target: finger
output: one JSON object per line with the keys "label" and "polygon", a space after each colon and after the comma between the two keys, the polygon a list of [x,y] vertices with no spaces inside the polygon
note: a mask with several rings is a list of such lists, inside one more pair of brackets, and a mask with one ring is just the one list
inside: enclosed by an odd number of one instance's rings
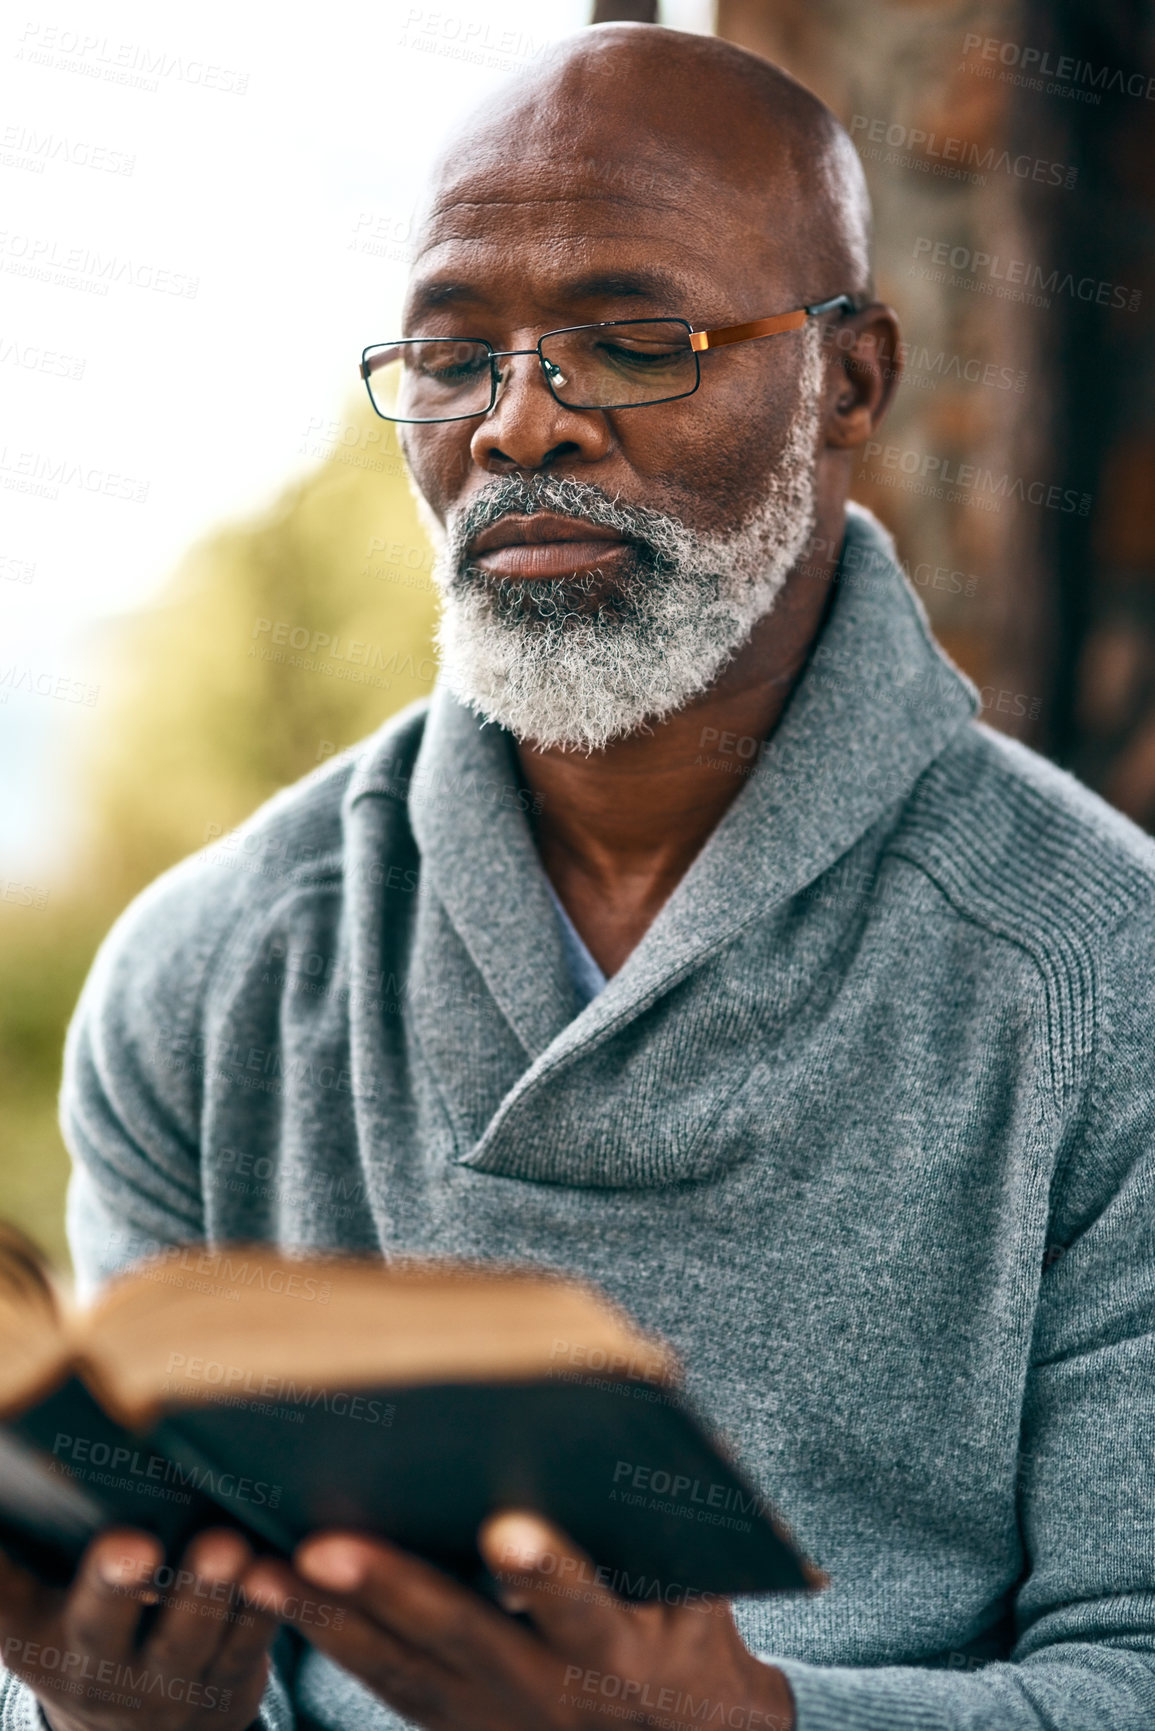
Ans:
{"label": "finger", "polygon": [[162,1610],[145,1645],[143,1657],[155,1668],[195,1680],[208,1669],[226,1636],[228,1611],[252,1552],[241,1535],[229,1529],[213,1529],[198,1535],[183,1555],[171,1591],[164,1596]]}
{"label": "finger", "polygon": [[345,1600],[318,1593],[316,1588],[302,1579],[286,1561],[264,1555],[251,1563],[241,1579],[241,1606],[273,1622],[287,1622],[321,1631],[341,1627],[351,1611]]}
{"label": "finger", "polygon": [[250,1603],[244,1589],[246,1579],[242,1576],[234,1609],[230,1611],[214,1669],[230,1677],[246,1674],[268,1650],[277,1633],[279,1619],[273,1610]]}
{"label": "finger", "polygon": [[[448,1645],[416,1625],[415,1633],[436,1642],[436,1651],[403,1636],[379,1620],[384,1610],[373,1588],[372,1567],[355,1567],[352,1549],[338,1548],[328,1539],[308,1542],[315,1563],[313,1584],[283,1565],[261,1560],[246,1576],[244,1592],[276,1610],[331,1659],[357,1677],[404,1716],[425,1724],[467,1723],[466,1712],[450,1710],[454,1700],[460,1705],[465,1690],[474,1708],[478,1690],[488,1688],[495,1698],[507,1701],[525,1693],[533,1679],[534,1660],[541,1662],[538,1646],[519,1628],[467,1590],[458,1589],[468,1610],[475,1605],[496,1628],[479,1651],[464,1633],[456,1648],[444,1622],[440,1627]],[[371,1615],[351,1593],[337,1606],[326,1592],[318,1608],[330,1614],[321,1622],[315,1597],[322,1572],[327,1579],[360,1582],[357,1592],[375,1603]]]}
{"label": "finger", "polygon": [[241,1584],[245,1600],[264,1614],[294,1626],[316,1646],[357,1675],[367,1677],[372,1665],[403,1671],[419,1656],[411,1645],[377,1624],[349,1600],[335,1598],[324,1593],[318,1598],[316,1584],[304,1580],[286,1563],[262,1557],[247,1572]]}
{"label": "finger", "polygon": [[292,1617],[301,1614],[301,1607],[293,1603],[298,1598],[311,1607],[305,1615],[311,1615],[321,1628],[340,1622],[347,1615],[348,1607],[341,1596],[318,1598],[316,1588],[303,1580],[286,1560],[265,1555],[257,1557],[246,1569],[240,1582],[241,1602],[246,1607],[252,1607],[261,1614],[280,1621],[290,1621]]}
{"label": "finger", "polygon": [[63,1608],[62,1623],[69,1647],[85,1655],[121,1662],[131,1656],[143,1604],[147,1596],[144,1587],[163,1557],[159,1543],[147,1533],[124,1528],[103,1533],[89,1546]]}
{"label": "finger", "polygon": [[513,1510],[492,1515],[483,1525],[478,1540],[482,1556],[503,1590],[503,1599],[508,1609],[526,1611],[551,1646],[568,1652],[593,1653],[602,1643],[620,1632],[623,1615],[637,1616],[637,1610],[615,1595],[598,1575],[605,1575],[569,1537],[533,1512]]}
{"label": "finger", "polygon": [[212,1675],[214,1682],[229,1693],[234,1710],[247,1701],[254,1719],[265,1689],[271,1664],[270,1649],[279,1626],[277,1617],[271,1612],[248,1604],[242,1594],[227,1626],[227,1632],[214,1660]]}
{"label": "finger", "polygon": [[343,1597],[346,1603],[395,1637],[457,1670],[508,1643],[511,1632],[524,1642],[525,1634],[477,1594],[422,1560],[392,1545],[350,1534],[333,1533],[310,1537],[298,1550],[293,1560],[298,1573],[313,1585]]}

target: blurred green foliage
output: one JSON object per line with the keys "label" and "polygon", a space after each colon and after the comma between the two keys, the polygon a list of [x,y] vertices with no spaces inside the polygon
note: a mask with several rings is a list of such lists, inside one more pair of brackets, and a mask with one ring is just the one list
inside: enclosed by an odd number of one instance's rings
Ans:
{"label": "blurred green foliage", "polygon": [[432,688],[435,608],[429,544],[419,522],[392,431],[366,407],[352,410],[317,467],[254,520],[224,527],[195,548],[155,603],[115,624],[106,637],[102,710],[79,784],[86,815],[82,844],[46,908],[0,907],[0,1211],[31,1232],[56,1261],[66,1264],[62,1201],[69,1163],[55,1121],[63,1036],[87,968],[103,934],[132,896],[162,870],[236,824],[265,799]]}

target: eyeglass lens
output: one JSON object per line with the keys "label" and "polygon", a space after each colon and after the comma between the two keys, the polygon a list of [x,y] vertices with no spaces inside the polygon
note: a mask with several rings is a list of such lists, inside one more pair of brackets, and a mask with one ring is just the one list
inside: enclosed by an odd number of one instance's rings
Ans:
{"label": "eyeglass lens", "polygon": [[[698,384],[698,365],[685,324],[668,319],[579,328],[548,335],[539,345],[543,368],[553,393],[566,407],[601,408],[637,406],[691,393]],[[492,379],[489,349],[482,343],[463,339],[409,339],[368,352],[368,384],[377,411],[386,418],[407,421],[455,419],[486,414],[491,405]]]}

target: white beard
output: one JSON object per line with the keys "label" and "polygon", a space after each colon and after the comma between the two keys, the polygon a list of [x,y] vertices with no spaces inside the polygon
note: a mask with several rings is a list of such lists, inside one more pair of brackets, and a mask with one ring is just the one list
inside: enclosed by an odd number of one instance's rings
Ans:
{"label": "white beard", "polygon": [[[825,352],[817,325],[806,325],[796,413],[764,499],[749,517],[729,534],[703,534],[662,513],[621,504],[590,484],[542,476],[528,484],[509,476],[487,488],[462,512],[450,513],[433,570],[445,604],[437,636],[444,679],[454,695],[480,716],[541,747],[590,752],[676,712],[712,684],[774,603],[814,530],[816,461]],[[634,543],[643,571],[609,591],[600,573],[556,579],[500,579],[469,563],[464,549],[479,532],[506,514],[550,510],[617,529]]]}

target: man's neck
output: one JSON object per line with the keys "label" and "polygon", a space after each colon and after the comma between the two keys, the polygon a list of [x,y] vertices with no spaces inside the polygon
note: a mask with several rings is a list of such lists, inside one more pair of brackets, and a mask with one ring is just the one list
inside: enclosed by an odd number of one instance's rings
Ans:
{"label": "man's neck", "polygon": [[[746,782],[765,742],[776,726],[819,633],[833,586],[834,556],[818,558],[811,552],[790,575],[770,614],[756,626],[750,640],[707,693],[648,732],[632,734],[591,755],[517,747],[522,777],[538,799],[535,836],[546,872],[592,955],[608,976],[621,967]],[[839,537],[818,536],[815,547],[836,548]]]}

